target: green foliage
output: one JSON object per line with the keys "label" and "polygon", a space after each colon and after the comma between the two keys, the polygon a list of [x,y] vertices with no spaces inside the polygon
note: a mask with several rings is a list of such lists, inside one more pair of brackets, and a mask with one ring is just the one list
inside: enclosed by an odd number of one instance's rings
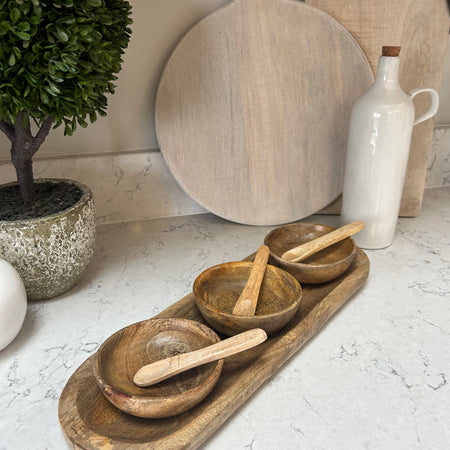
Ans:
{"label": "green foliage", "polygon": [[131,7],[127,0],[0,0],[0,121],[14,125],[20,111],[26,112],[39,126],[48,116],[53,116],[55,127],[65,123],[65,134],[72,134],[78,125],[86,128],[88,119],[92,122],[100,115],[106,115],[107,101],[106,94],[114,92],[116,75],[121,69],[122,55],[128,44],[131,32],[129,27]]}

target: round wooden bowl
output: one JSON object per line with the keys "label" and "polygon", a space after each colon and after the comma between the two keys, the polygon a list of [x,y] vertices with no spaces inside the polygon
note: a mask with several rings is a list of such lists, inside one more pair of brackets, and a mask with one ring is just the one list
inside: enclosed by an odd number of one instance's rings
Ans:
{"label": "round wooden bowl", "polygon": [[215,329],[229,336],[234,335],[253,328],[262,328],[269,335],[277,331],[289,322],[296,312],[299,306],[302,294],[302,288],[295,278],[285,271],[273,266],[268,265],[262,282],[256,311],[254,316],[241,316],[233,315],[232,311],[248,279],[252,266],[252,262],[230,262],[214,266],[204,271],[196,278],[193,288],[196,304],[206,321]]}
{"label": "round wooden bowl", "polygon": [[153,418],[161,418],[170,417],[184,412],[197,404],[207,396],[218,380],[223,366],[223,360],[212,362],[189,370],[152,386],[142,388],[134,384],[133,378],[137,370],[144,365],[179,354],[197,350],[215,343],[220,340],[216,333],[207,326],[191,320],[171,318],[167,319],[152,319],[140,322],[127,327],[110,336],[99,348],[94,365],[94,374],[100,388],[107,399],[121,410],[138,417]]}
{"label": "round wooden bowl", "polygon": [[315,284],[322,283],[335,279],[347,270],[351,264],[355,255],[356,247],[354,240],[349,237],[326,248],[298,263],[289,262],[280,257],[286,251],[335,230],[333,227],[314,223],[293,223],[295,224],[284,225],[273,230],[266,236],[264,241],[265,245],[269,247],[270,253],[270,262],[275,265],[287,271],[295,277],[299,282]]}

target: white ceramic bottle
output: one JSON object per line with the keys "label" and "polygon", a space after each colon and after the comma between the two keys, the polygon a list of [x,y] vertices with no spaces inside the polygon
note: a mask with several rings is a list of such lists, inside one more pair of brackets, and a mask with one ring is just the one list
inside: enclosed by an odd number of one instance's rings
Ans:
{"label": "white ceramic bottle", "polygon": [[[358,99],[353,106],[351,114],[343,191],[343,203],[341,213],[341,223],[345,224],[358,220],[364,221],[366,227],[354,236],[357,246],[368,249],[375,249],[387,247],[393,242],[407,166],[413,126],[434,116],[438,110],[439,98],[435,90],[427,88],[416,89],[407,94],[401,88],[398,81],[400,47],[383,47],[383,53],[379,60],[376,80],[369,90]],[[422,92],[428,92],[431,97],[431,106],[428,112],[415,119],[415,110],[412,98]]]}

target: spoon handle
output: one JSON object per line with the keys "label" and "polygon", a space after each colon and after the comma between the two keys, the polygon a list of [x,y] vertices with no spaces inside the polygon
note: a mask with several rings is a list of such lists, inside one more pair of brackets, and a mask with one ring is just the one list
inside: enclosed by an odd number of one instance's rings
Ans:
{"label": "spoon handle", "polygon": [[255,314],[260,288],[265,272],[269,255],[269,248],[262,244],[257,251],[250,274],[246,284],[239,297],[233,309],[232,314],[242,316],[251,316]]}
{"label": "spoon handle", "polygon": [[134,383],[139,386],[143,387],[152,385],[185,371],[198,366],[227,357],[251,348],[263,342],[267,339],[267,333],[262,329],[256,328],[244,332],[204,348],[194,351],[167,358],[141,367],[136,373],[134,377]]}
{"label": "spoon handle", "polygon": [[358,232],[364,228],[364,222],[360,221],[356,221],[337,229],[329,233],[287,251],[282,254],[282,259],[292,262],[299,262],[321,250],[354,234]]}

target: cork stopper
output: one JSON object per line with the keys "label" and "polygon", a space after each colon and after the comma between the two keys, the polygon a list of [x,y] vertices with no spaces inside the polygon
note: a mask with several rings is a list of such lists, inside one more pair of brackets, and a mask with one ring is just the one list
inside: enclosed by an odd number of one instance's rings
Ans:
{"label": "cork stopper", "polygon": [[382,49],[382,56],[394,57],[398,57],[400,53],[401,47],[399,46],[383,46]]}

